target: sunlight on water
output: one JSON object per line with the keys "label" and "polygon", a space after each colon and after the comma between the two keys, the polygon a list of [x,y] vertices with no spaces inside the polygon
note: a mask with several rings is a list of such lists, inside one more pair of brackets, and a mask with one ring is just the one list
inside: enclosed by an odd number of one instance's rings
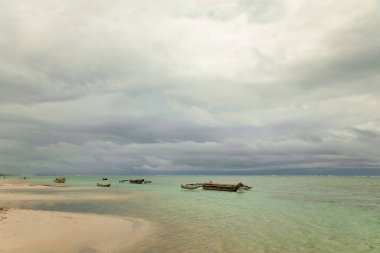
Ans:
{"label": "sunlight on water", "polygon": [[[69,177],[65,189],[65,194],[81,195],[102,193],[120,196],[131,195],[136,196],[128,199],[65,201],[38,201],[6,204],[47,210],[85,212],[146,218],[158,225],[157,233],[135,247],[134,252],[260,252],[264,253],[281,252],[285,253],[306,252],[380,252],[380,178],[374,177],[299,177],[221,176],[217,177],[165,176],[149,177],[153,184],[135,185],[117,182],[123,177],[111,177],[108,181],[113,185],[108,189],[94,187],[99,178],[91,177]],[[206,182],[210,180],[222,183],[235,183],[242,182],[255,188],[241,193],[197,190],[184,190],[180,188],[180,183]],[[32,178],[32,182],[51,183],[52,178],[48,177]],[[47,190],[34,190],[42,193]],[[50,192],[44,194],[56,194]]]}

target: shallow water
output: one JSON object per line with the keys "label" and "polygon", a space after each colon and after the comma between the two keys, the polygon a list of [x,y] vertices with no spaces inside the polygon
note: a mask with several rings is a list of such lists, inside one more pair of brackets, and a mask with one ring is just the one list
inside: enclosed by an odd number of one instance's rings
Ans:
{"label": "shallow water", "polygon": [[[140,185],[117,182],[125,177],[109,177],[110,188],[95,187],[96,182],[102,182],[96,177],[69,177],[63,189],[65,194],[76,196],[102,194],[110,194],[122,197],[132,195],[129,199],[76,200],[54,201],[9,201],[3,205],[46,210],[83,212],[145,218],[157,224],[158,229],[155,234],[136,246],[133,252],[261,252],[265,253],[328,252],[380,252],[380,177],[362,177],[310,176],[306,177],[264,176],[157,176],[145,178],[152,180],[152,184]],[[197,190],[184,190],[180,188],[180,183],[206,182],[211,181],[223,183],[244,183],[255,187],[251,190],[240,193]],[[51,184],[53,177],[34,177],[28,181],[35,183]],[[44,189],[37,189],[32,192],[47,194],[61,194],[60,191],[52,191]]]}

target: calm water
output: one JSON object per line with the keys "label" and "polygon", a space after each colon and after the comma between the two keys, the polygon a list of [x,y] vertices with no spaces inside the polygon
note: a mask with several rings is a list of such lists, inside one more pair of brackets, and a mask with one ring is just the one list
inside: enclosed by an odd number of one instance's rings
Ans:
{"label": "calm water", "polygon": [[[124,200],[29,201],[2,203],[4,205],[47,210],[85,212],[144,218],[154,222],[158,227],[157,232],[135,248],[132,252],[232,252],[293,253],[364,252],[380,253],[380,177],[332,177],[234,176],[157,176],[144,178],[153,180],[153,184],[135,185],[127,183],[117,183],[120,179],[129,177],[109,177],[112,188],[100,188],[94,186],[96,182],[100,182],[98,177],[68,177],[68,181],[65,185],[65,194],[77,195],[100,193],[123,195],[131,194],[136,197]],[[243,183],[254,186],[252,190],[239,193],[196,190],[192,191],[180,189],[180,183],[204,182],[211,181],[223,183]],[[36,183],[52,183],[52,177],[34,177],[28,181]],[[32,190],[42,194],[62,194],[58,191],[43,190]]]}

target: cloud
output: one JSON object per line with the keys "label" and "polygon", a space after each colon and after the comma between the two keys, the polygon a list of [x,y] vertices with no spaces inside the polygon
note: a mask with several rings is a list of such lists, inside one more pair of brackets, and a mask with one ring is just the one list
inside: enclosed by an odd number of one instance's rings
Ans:
{"label": "cloud", "polygon": [[0,172],[15,173],[62,173],[89,174],[93,173],[200,172],[247,172],[259,169],[366,168],[379,168],[380,162],[375,151],[379,149],[380,109],[380,60],[379,4],[375,1],[276,1],[174,1],[170,0],[154,1],[55,1],[34,0],[30,1],[1,1],[0,6],[0,111]]}

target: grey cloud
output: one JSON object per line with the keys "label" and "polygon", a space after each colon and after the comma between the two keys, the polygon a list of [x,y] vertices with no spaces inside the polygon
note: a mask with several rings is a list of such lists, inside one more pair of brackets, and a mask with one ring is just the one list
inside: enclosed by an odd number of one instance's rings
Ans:
{"label": "grey cloud", "polygon": [[94,121],[86,122],[65,122],[58,124],[37,120],[7,116],[3,114],[3,131],[9,134],[3,138],[17,138],[31,145],[44,146],[62,142],[71,143],[79,145],[96,140],[105,141],[109,140],[118,144],[127,143],[161,143],[159,142],[179,143],[184,141],[205,142],[218,142],[223,141],[227,138],[255,138],[267,136],[272,133],[266,129],[248,126],[209,126],[185,120],[177,119],[171,119],[165,116],[143,117],[134,117],[130,116],[122,117],[110,117],[98,118]]}
{"label": "grey cloud", "polygon": [[[303,63],[303,66],[298,66],[292,71],[300,71],[302,74],[298,76],[298,80],[289,80],[306,88],[314,87],[315,88],[319,88],[333,85],[346,86],[357,86],[358,81],[368,82],[371,90],[379,88],[373,81],[377,81],[377,74],[380,70],[380,46],[376,46],[378,47],[366,48],[352,52],[342,52],[342,54],[326,59],[323,58],[319,59],[313,59],[313,63]],[[369,77],[376,79],[368,80]]]}
{"label": "grey cloud", "polygon": [[[1,78],[0,83],[5,90],[2,94],[2,103],[19,102],[27,103],[53,101],[68,100],[80,97],[86,94],[112,90],[128,85],[132,90],[134,86],[141,85],[148,86],[152,84],[163,86],[171,81],[162,79],[167,69],[167,65],[163,57],[164,49],[152,46],[149,33],[135,28],[133,23],[117,21],[124,12],[121,8],[117,10],[117,6],[124,7],[129,6],[117,1],[113,1],[116,5],[109,10],[103,9],[104,5],[99,2],[90,7],[86,1],[82,1],[75,6],[71,3],[63,4],[56,2],[52,4],[41,1],[19,4],[11,4],[3,10],[4,14],[0,23],[7,34],[1,42],[0,52],[2,56],[0,63]],[[145,23],[136,23],[142,28]],[[116,16],[111,16],[114,10]],[[94,23],[88,21],[97,19]],[[104,15],[96,16],[99,12]]]}
{"label": "grey cloud", "polygon": [[109,173],[183,172],[252,171],[259,169],[314,168],[379,168],[379,99],[380,41],[378,7],[372,3],[354,0],[325,2],[263,1],[138,1],[35,1],[2,1],[0,5],[0,173],[70,173],[74,174]]}
{"label": "grey cloud", "polygon": [[[292,76],[289,82],[293,82],[307,88],[313,87],[340,86],[358,86],[358,82],[367,83],[360,86],[365,86],[369,85],[370,89],[377,89],[379,85],[371,84],[371,79],[378,78],[378,74],[380,70],[380,33],[378,28],[380,25],[380,19],[375,10],[360,16],[350,22],[330,31],[328,36],[321,42],[325,45],[320,49],[322,54],[299,62],[292,67],[290,76]],[[293,76],[294,71],[299,73]]]}
{"label": "grey cloud", "polygon": [[[375,167],[379,161],[375,148],[379,145],[379,141],[374,138],[368,139],[368,134],[363,134],[366,138],[362,144],[362,132],[348,129],[345,135],[338,135],[324,132],[320,134],[318,143],[307,141],[296,136],[283,139],[253,139],[249,140],[235,139],[229,139],[216,142],[211,141],[205,142],[183,141],[170,142],[136,143],[119,143],[108,140],[101,140],[100,136],[94,137],[97,141],[76,144],[60,142],[34,148],[30,145],[25,146],[30,150],[26,154],[22,153],[25,149],[7,147],[16,153],[9,153],[8,158],[17,156],[28,162],[21,163],[32,167],[37,166],[48,171],[50,167],[55,167],[49,171],[73,171],[79,167],[84,174],[85,169],[91,168],[90,172],[97,172],[106,171],[114,173],[132,171],[154,171],[158,173],[168,171],[227,171],[233,169],[239,171],[251,170],[255,168],[326,168]],[[2,161],[3,167],[8,163],[6,159]]]}

